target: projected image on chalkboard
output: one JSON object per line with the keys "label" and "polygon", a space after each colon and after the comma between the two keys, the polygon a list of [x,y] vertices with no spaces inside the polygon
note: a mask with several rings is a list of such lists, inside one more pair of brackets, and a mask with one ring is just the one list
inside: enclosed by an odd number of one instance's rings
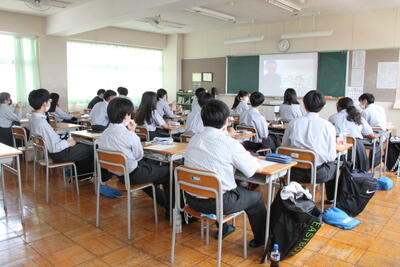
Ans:
{"label": "projected image on chalkboard", "polygon": [[294,88],[297,92],[297,96],[303,96],[310,90],[315,90],[317,82],[318,54],[316,53],[299,53],[295,54],[260,55],[259,91],[268,96],[283,96],[284,92],[287,88]]}

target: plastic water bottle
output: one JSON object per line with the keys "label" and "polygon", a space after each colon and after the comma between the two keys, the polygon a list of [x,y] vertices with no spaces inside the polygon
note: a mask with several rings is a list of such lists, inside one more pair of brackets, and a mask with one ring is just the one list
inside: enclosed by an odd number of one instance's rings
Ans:
{"label": "plastic water bottle", "polygon": [[176,217],[176,233],[181,233],[182,231],[182,219],[181,214],[177,214]]}
{"label": "plastic water bottle", "polygon": [[273,246],[273,250],[271,251],[270,260],[270,267],[279,267],[280,257],[279,246],[278,244],[274,244]]}

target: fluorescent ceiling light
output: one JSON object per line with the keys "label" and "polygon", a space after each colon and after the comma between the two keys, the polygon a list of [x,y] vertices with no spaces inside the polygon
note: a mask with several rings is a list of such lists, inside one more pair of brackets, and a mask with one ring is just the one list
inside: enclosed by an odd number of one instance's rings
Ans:
{"label": "fluorescent ceiling light", "polygon": [[235,22],[236,20],[237,19],[233,16],[217,11],[202,7],[197,6],[195,7],[190,8],[192,9],[188,9],[186,10],[193,13],[197,13],[202,15],[207,16],[218,19],[231,22]]}
{"label": "fluorescent ceiling light", "polygon": [[298,12],[299,12],[302,10],[301,6],[298,5],[290,1],[286,0],[266,0],[268,4],[274,5],[275,6],[293,13]]}
{"label": "fluorescent ceiling light", "polygon": [[234,44],[243,43],[252,42],[256,42],[264,40],[264,36],[262,35],[258,36],[252,36],[246,37],[234,38],[226,39],[224,40],[224,44]]}
{"label": "fluorescent ceiling light", "polygon": [[320,31],[303,32],[299,32],[287,33],[281,35],[281,39],[289,39],[302,38],[321,37],[331,36],[333,34],[333,30],[331,29],[332,30]]}

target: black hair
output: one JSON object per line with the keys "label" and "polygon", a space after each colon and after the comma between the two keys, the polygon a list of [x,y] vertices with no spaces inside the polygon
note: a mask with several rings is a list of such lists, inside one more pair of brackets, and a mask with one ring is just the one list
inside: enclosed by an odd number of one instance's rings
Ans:
{"label": "black hair", "polygon": [[224,125],[230,113],[229,107],[223,102],[222,101],[213,99],[214,100],[211,100],[202,108],[201,115],[202,120],[205,127],[211,127],[219,129],[221,129]]}
{"label": "black hair", "polygon": [[344,97],[340,99],[339,99],[337,103],[337,111],[346,110],[347,114],[348,114],[347,119],[349,121],[354,122],[358,125],[360,125],[362,124],[361,119],[361,114],[354,105],[354,103],[352,99],[348,97]]}
{"label": "black hair", "polygon": [[371,104],[375,102],[375,98],[373,94],[368,93],[364,93],[359,97],[359,101],[367,100],[368,104]]}
{"label": "black hair", "polygon": [[294,104],[299,104],[298,100],[297,99],[297,95],[296,91],[292,88],[289,88],[285,90],[284,96],[284,100],[283,104],[291,105]]}
{"label": "black hair", "polygon": [[161,88],[157,90],[157,98],[158,100],[162,99],[166,94],[167,96],[167,91],[165,89]]}
{"label": "black hair", "polygon": [[196,89],[195,94],[198,99],[199,95],[207,91],[203,88],[201,87],[200,87]]}
{"label": "black hair", "polygon": [[129,99],[118,97],[116,98],[115,98],[111,101],[110,102],[107,107],[107,113],[110,123],[122,123],[126,115],[132,116],[131,115],[134,109],[134,107],[132,103]]}
{"label": "black hair", "polygon": [[308,112],[315,112],[317,113],[321,111],[324,106],[325,106],[326,102],[324,95],[320,92],[315,90],[311,90],[304,96],[303,100],[305,107]]}
{"label": "black hair", "polygon": [[233,104],[232,109],[234,109],[238,106],[240,102],[242,97],[248,96],[250,94],[246,91],[242,90],[240,90],[236,96]]}
{"label": "black hair", "polygon": [[151,91],[146,91],[148,92],[143,93],[140,105],[135,117],[136,122],[140,125],[144,125],[145,121],[149,124],[151,123],[152,115],[153,115],[153,111],[156,110],[157,100],[157,95],[156,93]]}
{"label": "black hair", "polygon": [[34,110],[38,110],[42,107],[43,103],[44,103],[48,102],[50,98],[50,94],[48,90],[44,89],[37,89],[30,92],[28,97],[28,101],[30,105]]}
{"label": "black hair", "polygon": [[112,90],[108,90],[104,93],[104,97],[105,101],[109,101],[109,100],[112,96],[116,96],[118,94],[114,91]]}
{"label": "black hair", "polygon": [[263,104],[263,103],[265,99],[264,95],[260,92],[253,92],[250,96],[250,102],[252,107],[257,107]]}
{"label": "black hair", "polygon": [[201,94],[200,94],[198,98],[198,103],[200,107],[202,107],[208,103],[209,101],[213,99],[212,95],[209,93],[205,92]]}
{"label": "black hair", "polygon": [[50,107],[51,108],[47,111],[50,112],[55,112],[55,110],[59,102],[59,98],[60,98],[59,94],[55,93],[51,93],[50,95],[50,99],[52,100]]}
{"label": "black hair", "polygon": [[119,95],[127,96],[128,94],[128,89],[124,87],[119,87],[118,86],[117,91]]}
{"label": "black hair", "polygon": [[106,92],[105,89],[99,89],[97,92],[98,97],[100,94],[104,94]]}
{"label": "black hair", "polygon": [[0,104],[3,104],[5,101],[10,99],[11,95],[7,92],[1,92],[0,95]]}
{"label": "black hair", "polygon": [[218,89],[216,87],[212,87],[211,90],[211,94],[213,99],[215,99],[218,94]]}

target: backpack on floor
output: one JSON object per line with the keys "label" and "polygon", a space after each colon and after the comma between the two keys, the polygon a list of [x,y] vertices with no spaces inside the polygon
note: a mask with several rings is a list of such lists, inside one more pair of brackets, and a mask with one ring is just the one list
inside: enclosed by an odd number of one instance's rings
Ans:
{"label": "backpack on floor", "polygon": [[342,171],[339,180],[338,190],[337,197],[337,207],[341,209],[345,212],[352,217],[356,216],[364,210],[370,199],[374,196],[377,186],[377,180],[369,173],[355,169],[353,171],[351,164],[347,162],[345,162],[341,169]]}
{"label": "backpack on floor", "polygon": [[400,143],[396,142],[397,143],[391,142],[389,142],[388,153],[387,157],[386,166],[390,171],[397,171],[398,167],[398,164],[400,160]]}

